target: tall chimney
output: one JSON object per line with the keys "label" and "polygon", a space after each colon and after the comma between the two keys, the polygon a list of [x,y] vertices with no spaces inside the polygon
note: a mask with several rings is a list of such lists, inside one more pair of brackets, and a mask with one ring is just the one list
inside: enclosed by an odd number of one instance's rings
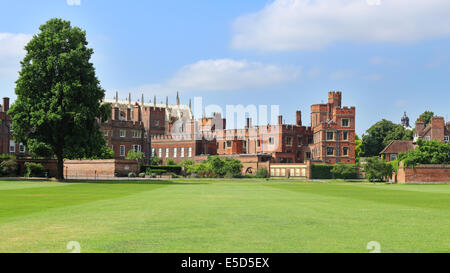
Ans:
{"label": "tall chimney", "polygon": [[120,118],[120,112],[119,107],[114,107],[113,110],[113,119],[115,120],[119,120]]}
{"label": "tall chimney", "polygon": [[279,116],[278,117],[278,125],[282,125],[283,123],[283,116],[281,115]]}
{"label": "tall chimney", "polygon": [[246,128],[250,128],[252,125],[252,119],[251,118],[247,118],[246,123]]}
{"label": "tall chimney", "polygon": [[6,112],[9,110],[9,99],[8,97],[4,97],[3,100],[3,111]]}
{"label": "tall chimney", "polygon": [[127,108],[126,117],[127,122],[128,121],[132,120],[131,117],[131,111],[130,107]]}
{"label": "tall chimney", "polygon": [[296,125],[298,126],[302,126],[302,113],[301,111],[297,111],[296,114]]}

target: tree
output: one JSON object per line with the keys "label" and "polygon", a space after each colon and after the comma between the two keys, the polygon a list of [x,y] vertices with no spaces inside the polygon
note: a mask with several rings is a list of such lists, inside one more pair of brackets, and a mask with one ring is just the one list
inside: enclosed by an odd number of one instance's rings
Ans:
{"label": "tree", "polygon": [[156,156],[152,156],[149,160],[149,165],[153,166],[157,166],[162,164],[163,160],[160,158]]}
{"label": "tree", "polygon": [[334,165],[331,171],[332,174],[334,174],[334,177],[340,179],[353,179],[357,178],[357,169],[356,165],[352,165],[346,164],[342,162],[339,162]]}
{"label": "tree", "polygon": [[378,157],[371,157],[366,159],[366,164],[364,164],[364,171],[366,175],[366,176],[371,182],[380,181],[386,181],[391,177],[392,177],[394,170],[393,165]]}
{"label": "tree", "polygon": [[101,103],[105,93],[97,79],[93,65],[89,61],[94,51],[87,47],[86,33],[77,27],[72,27],[70,22],[59,19],[52,19],[40,27],[40,32],[24,47],[27,53],[21,63],[21,69],[15,91],[17,98],[9,112],[11,116],[15,139],[26,144],[31,153],[37,154],[43,148],[49,148],[49,152],[57,158],[57,179],[64,179],[63,170],[63,158],[78,158],[98,156],[106,142],[99,129],[99,122],[107,120],[111,114],[110,106]]}
{"label": "tree", "polygon": [[414,167],[420,164],[450,164],[450,143],[445,143],[445,144],[438,140],[426,141],[420,139],[417,141],[418,147],[405,153],[401,153],[398,160],[403,161],[405,167]]}
{"label": "tree", "polygon": [[362,136],[362,149],[365,157],[378,156],[381,151],[389,144],[394,140],[413,140],[413,132],[410,130],[406,130],[402,125],[396,124],[390,121],[383,119],[372,126],[367,130],[367,134]]}
{"label": "tree", "polygon": [[426,111],[420,115],[419,118],[420,119],[425,123],[425,126],[431,122],[431,120],[434,116],[434,112],[430,111]]}
{"label": "tree", "polygon": [[355,136],[355,159],[357,164],[360,164],[361,157],[363,153],[362,146],[362,141],[356,133]]}
{"label": "tree", "polygon": [[176,164],[175,160],[169,158],[169,159],[166,160],[166,165],[171,166],[177,165],[177,162]]}

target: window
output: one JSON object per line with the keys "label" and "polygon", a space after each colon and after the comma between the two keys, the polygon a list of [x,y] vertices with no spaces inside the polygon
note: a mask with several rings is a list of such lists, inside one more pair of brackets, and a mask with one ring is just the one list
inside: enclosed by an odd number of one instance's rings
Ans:
{"label": "window", "polygon": [[15,149],[16,147],[15,142],[12,140],[10,140],[10,147],[9,149],[10,153],[15,153],[16,149]]}
{"label": "window", "polygon": [[106,138],[109,134],[108,130],[105,130],[104,132],[104,136],[106,136]]}
{"label": "window", "polygon": [[349,127],[350,125],[349,119],[342,119],[342,127]]}
{"label": "window", "polygon": [[181,157],[184,158],[185,154],[185,148],[181,148]]}
{"label": "window", "polygon": [[162,148],[159,148],[158,151],[158,157],[161,158],[162,158]]}
{"label": "window", "polygon": [[298,137],[298,141],[297,139],[298,143],[298,146],[301,147],[302,145],[302,141],[303,143],[302,138],[303,137]]}
{"label": "window", "polygon": [[390,161],[395,161],[397,158],[397,154],[390,154]]}
{"label": "window", "polygon": [[158,127],[160,126],[160,121],[159,120],[155,120],[155,126]]}
{"label": "window", "polygon": [[223,142],[223,149],[226,149],[226,142]]}
{"label": "window", "polygon": [[126,153],[125,146],[124,145],[120,145],[120,156],[123,157],[124,157]]}
{"label": "window", "polygon": [[292,137],[286,137],[286,145],[288,146],[292,146]]}
{"label": "window", "polygon": [[343,132],[343,140],[346,141],[348,140],[348,132]]}
{"label": "window", "polygon": [[306,158],[307,160],[311,159],[311,152],[306,152]]}
{"label": "window", "polygon": [[227,141],[227,145],[228,149],[230,147],[232,147],[232,141]]}
{"label": "window", "polygon": [[450,142],[450,136],[445,136],[444,139],[445,144],[446,143]]}
{"label": "window", "polygon": [[257,147],[260,147],[261,145],[261,141],[259,140],[257,140]]}
{"label": "window", "polygon": [[334,140],[334,133],[332,132],[327,132],[327,140]]}
{"label": "window", "polygon": [[348,147],[344,147],[343,150],[343,156],[348,156],[348,150],[349,148]]}
{"label": "window", "polygon": [[120,137],[122,138],[126,137],[126,130],[120,130]]}
{"label": "window", "polygon": [[137,130],[134,130],[133,133],[133,138],[141,138],[142,134],[142,132]]}
{"label": "window", "polygon": [[177,158],[177,148],[174,148],[173,151],[173,157],[176,158]]}
{"label": "window", "polygon": [[334,148],[330,147],[327,147],[327,155],[329,156],[333,156],[334,154]]}
{"label": "window", "polygon": [[297,159],[300,159],[301,157],[301,151],[297,151]]}
{"label": "window", "polygon": [[169,156],[169,148],[166,148],[165,153],[165,157],[168,158]]}
{"label": "window", "polygon": [[152,148],[152,157],[155,157],[155,150],[156,149]]}
{"label": "window", "polygon": [[430,136],[426,136],[425,138],[428,142],[429,141],[431,140]]}
{"label": "window", "polygon": [[189,147],[188,150],[188,157],[191,158],[192,156],[192,147]]}
{"label": "window", "polygon": [[22,142],[21,144],[20,142],[19,147],[19,153],[23,153],[21,154],[25,153],[25,147]]}
{"label": "window", "polygon": [[133,150],[137,152],[141,152],[142,151],[141,146],[142,145],[133,145]]}
{"label": "window", "polygon": [[274,144],[274,138],[273,137],[269,137],[269,144]]}

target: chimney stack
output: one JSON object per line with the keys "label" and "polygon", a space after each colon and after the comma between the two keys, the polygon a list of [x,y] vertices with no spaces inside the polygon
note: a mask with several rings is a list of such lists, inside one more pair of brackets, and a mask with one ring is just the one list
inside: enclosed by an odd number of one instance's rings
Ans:
{"label": "chimney stack", "polygon": [[278,117],[278,125],[282,125],[283,123],[283,116],[281,115],[279,116]]}
{"label": "chimney stack", "polygon": [[131,117],[131,111],[130,107],[127,108],[126,117],[127,122],[128,121],[132,120]]}
{"label": "chimney stack", "polygon": [[4,97],[3,100],[3,111],[6,112],[9,110],[9,103],[10,101],[8,97]]}
{"label": "chimney stack", "polygon": [[113,110],[113,120],[119,120],[120,118],[120,112],[119,107],[114,107]]}
{"label": "chimney stack", "polygon": [[251,118],[247,118],[246,123],[246,128],[251,128],[252,124],[252,119]]}
{"label": "chimney stack", "polygon": [[302,126],[302,113],[301,111],[297,111],[296,114],[296,125],[298,126]]}

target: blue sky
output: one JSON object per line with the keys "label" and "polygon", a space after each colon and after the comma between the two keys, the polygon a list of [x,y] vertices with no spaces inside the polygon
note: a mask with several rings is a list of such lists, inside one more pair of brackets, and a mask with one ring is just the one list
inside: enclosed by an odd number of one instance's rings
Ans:
{"label": "blue sky", "polygon": [[309,106],[326,100],[328,90],[343,90],[343,105],[357,106],[357,131],[360,135],[373,123],[384,117],[398,123],[405,110],[413,122],[424,110],[431,110],[449,120],[450,82],[450,4],[448,0],[423,1],[419,0],[284,0],[268,1],[246,0],[209,1],[205,0],[173,1],[42,0],[38,1],[19,0],[13,1],[0,0],[0,94],[14,98],[14,82],[17,78],[18,62],[23,56],[23,46],[38,29],[39,25],[54,17],[63,18],[87,31],[89,46],[96,50],[93,60],[99,78],[109,98],[118,90],[123,99],[131,92],[136,99],[143,92],[148,100],[157,95],[159,101],[164,101],[167,94],[174,103],[176,91],[180,91],[182,102],[187,103],[189,98],[201,95],[205,104],[233,104],[280,105],[280,111],[287,122],[294,122],[296,109],[302,110],[304,123],[309,123]]}

